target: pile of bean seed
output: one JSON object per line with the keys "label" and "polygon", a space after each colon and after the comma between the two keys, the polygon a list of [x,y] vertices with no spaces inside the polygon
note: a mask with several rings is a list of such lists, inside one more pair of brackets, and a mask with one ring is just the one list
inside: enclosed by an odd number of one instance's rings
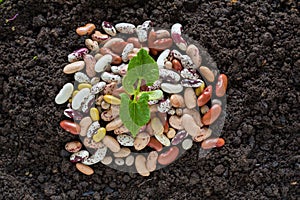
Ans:
{"label": "pile of bean seed", "polygon": [[[196,45],[188,43],[181,33],[182,25],[177,23],[172,26],[170,31],[163,29],[155,29],[150,20],[138,26],[128,23],[113,24],[105,21],[101,24],[102,30],[96,30],[96,26],[90,23],[76,29],[77,34],[85,37],[85,47],[79,49],[68,55],[69,64],[64,67],[63,72],[67,74],[74,74],[75,83],[66,83],[54,99],[57,104],[62,104],[69,102],[64,114],[73,120],[64,120],[59,124],[63,129],[75,135],[79,135],[80,141],[70,141],[65,146],[66,150],[72,153],[70,160],[75,163],[78,170],[87,175],[91,175],[94,171],[89,165],[100,163],[126,171],[135,172],[147,177],[152,171],[168,165],[173,162],[186,150],[191,148],[194,142],[201,142],[201,148],[206,149],[224,146],[224,140],[215,136],[209,126],[218,119],[222,111],[222,98],[226,94],[227,82],[226,75],[220,74],[215,70],[202,65],[201,53]],[[138,135],[134,138],[123,124],[119,117],[120,103],[120,94],[125,92],[121,85],[122,78],[127,72],[128,63],[138,52],[143,47],[157,61],[160,78],[151,86],[142,85],[141,90],[148,91],[160,89],[164,94],[160,100],[153,100],[148,102],[150,108],[151,116],[149,123],[142,127]],[[87,37],[91,35],[91,39]]]}

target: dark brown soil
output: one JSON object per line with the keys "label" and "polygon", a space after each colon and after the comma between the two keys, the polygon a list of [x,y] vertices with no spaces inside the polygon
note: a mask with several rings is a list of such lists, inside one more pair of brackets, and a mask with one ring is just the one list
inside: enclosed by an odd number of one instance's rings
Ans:
{"label": "dark brown soil", "polygon": [[[89,0],[21,0],[17,1],[5,0],[0,6],[0,87],[1,111],[0,124],[0,199],[145,199],[299,199],[300,169],[300,124],[299,120],[300,100],[300,29],[299,4],[292,0],[247,0],[231,4],[229,1],[193,0],[182,1],[154,0],[148,2],[140,0],[97,1]],[[65,105],[59,106],[55,104],[54,97],[65,82],[72,81],[73,77],[63,74],[62,69],[67,62],[67,55],[83,44],[85,38],[75,35],[75,28],[91,21],[98,25],[101,21],[141,23],[150,18],[156,26],[170,28],[174,22],[183,23],[184,31],[204,46],[217,63],[221,72],[227,74],[229,78],[227,105],[227,116],[222,135],[227,144],[221,149],[215,149],[205,158],[197,159],[199,149],[196,145],[175,163],[146,177],[117,171],[100,164],[94,165],[95,175],[86,176],[77,171],[74,165],[68,161],[68,155],[63,149],[66,142],[72,140],[73,136],[63,131],[59,126]],[[4,21],[15,15],[19,13],[15,20],[8,22]]]}

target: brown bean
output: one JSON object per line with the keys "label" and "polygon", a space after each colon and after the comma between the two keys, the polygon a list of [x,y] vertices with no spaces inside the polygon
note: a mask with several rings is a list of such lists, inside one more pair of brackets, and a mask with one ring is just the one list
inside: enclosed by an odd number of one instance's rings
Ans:
{"label": "brown bean", "polygon": [[92,175],[94,172],[94,170],[90,167],[81,163],[76,163],[76,168],[81,172],[86,175]]}
{"label": "brown bean", "polygon": [[173,59],[172,61],[172,65],[173,69],[175,69],[177,71],[181,71],[183,68],[181,63],[179,63],[181,62],[176,59]]}
{"label": "brown bean", "polygon": [[84,26],[79,27],[76,29],[76,33],[81,36],[86,35],[86,34],[89,35],[95,30],[96,26],[94,24],[90,23],[89,23]]}
{"label": "brown bean", "polygon": [[69,142],[65,145],[65,149],[69,152],[73,153],[77,152],[82,148],[82,144],[78,141],[71,141],[73,142]]}
{"label": "brown bean", "polygon": [[100,33],[102,32],[96,31],[95,32],[92,36],[92,40],[96,41],[100,43],[104,43],[103,42],[108,40],[110,38],[109,35],[105,34]]}

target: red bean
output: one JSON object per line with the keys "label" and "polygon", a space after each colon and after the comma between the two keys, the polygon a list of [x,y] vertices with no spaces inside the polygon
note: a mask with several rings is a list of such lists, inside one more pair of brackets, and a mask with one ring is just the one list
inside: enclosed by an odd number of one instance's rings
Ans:
{"label": "red bean", "polygon": [[161,143],[155,138],[153,137],[151,137],[149,143],[147,145],[152,148],[156,150],[157,151],[161,151],[163,147]]}
{"label": "red bean", "polygon": [[141,48],[142,46],[139,41],[137,37],[131,37],[127,39],[128,44],[129,43],[132,43],[133,44],[135,48]]}
{"label": "red bean", "polygon": [[65,130],[75,135],[78,135],[80,133],[81,129],[79,125],[79,124],[73,122],[69,120],[64,120],[60,122],[60,126]]}
{"label": "red bean", "polygon": [[227,76],[224,74],[220,74],[218,78],[218,81],[216,85],[216,95],[219,97],[225,96],[224,95],[226,92],[228,81]]}
{"label": "red bean", "polygon": [[210,138],[205,140],[201,143],[201,147],[204,149],[209,149],[217,147],[220,147],[224,146],[225,142],[223,138]]}
{"label": "red bean", "polygon": [[203,124],[205,125],[209,125],[213,123],[219,116],[222,110],[221,106],[218,104],[214,104],[207,113],[203,116],[202,121]]}
{"label": "red bean", "polygon": [[206,87],[202,93],[198,98],[197,103],[198,101],[198,106],[200,107],[204,105],[211,99],[212,93],[212,86],[210,85]]}
{"label": "red bean", "polygon": [[177,157],[179,153],[179,148],[175,146],[174,146],[170,148],[167,152],[163,153],[160,154],[157,161],[162,165],[167,165],[171,163],[176,160]]}

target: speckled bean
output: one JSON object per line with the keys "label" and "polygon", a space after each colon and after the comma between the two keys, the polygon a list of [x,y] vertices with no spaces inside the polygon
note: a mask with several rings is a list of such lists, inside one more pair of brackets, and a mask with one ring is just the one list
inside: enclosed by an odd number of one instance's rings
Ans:
{"label": "speckled bean", "polygon": [[148,133],[144,132],[140,132],[136,137],[134,141],[134,146],[137,151],[144,149],[146,147],[150,140],[150,135],[149,137]]}
{"label": "speckled bean", "polygon": [[123,125],[115,129],[114,130],[114,134],[119,135],[125,133],[129,133],[130,132],[128,128],[127,128]]}
{"label": "speckled bean", "polygon": [[170,48],[172,46],[173,42],[171,38],[161,38],[163,39],[158,39],[153,42],[153,47],[151,47],[157,50],[160,51]]}
{"label": "speckled bean", "polygon": [[100,125],[98,121],[93,122],[89,127],[86,135],[88,138],[91,138],[96,131],[100,128]]}
{"label": "speckled bean", "polygon": [[66,142],[65,148],[68,152],[75,153],[79,151],[80,149],[81,151],[82,145],[79,141],[72,141],[67,143]]}
{"label": "speckled bean", "polygon": [[74,163],[76,162],[80,162],[89,156],[89,152],[85,150],[80,150],[82,151],[79,151],[75,153],[73,153],[70,157],[70,161]]}
{"label": "speckled bean", "polygon": [[72,63],[73,62],[77,61],[83,58],[84,55],[88,53],[88,49],[86,48],[79,48],[81,49],[76,50],[70,54],[68,56],[68,61]]}
{"label": "speckled bean", "polygon": [[94,69],[94,67],[96,63],[96,59],[94,58],[95,57],[89,54],[87,54],[83,56],[84,62],[85,62],[86,70],[86,74],[90,77],[92,78],[93,77],[97,74],[96,73]]}
{"label": "speckled bean", "polygon": [[135,33],[136,29],[135,25],[134,25],[130,23],[119,23],[115,25],[115,27],[117,30],[118,31],[121,33],[127,34],[131,34]]}
{"label": "speckled bean", "polygon": [[120,83],[121,83],[121,77],[119,75],[115,75],[111,73],[105,72],[104,71],[101,75],[101,79],[106,82],[109,83],[115,82]]}
{"label": "speckled bean", "polygon": [[92,86],[91,90],[91,94],[93,94],[93,95],[97,94],[103,90],[105,88],[106,84],[106,83],[102,81],[100,82],[99,82],[96,84]]}
{"label": "speckled bean", "polygon": [[163,81],[174,83],[178,82],[180,79],[180,75],[176,72],[172,70],[164,69],[159,69],[159,73],[160,79],[161,77]]}
{"label": "speckled bean", "polygon": [[92,107],[95,101],[95,95],[91,95],[91,94],[86,98],[85,99],[81,107],[82,112],[84,113],[88,113],[90,108]]}
{"label": "speckled bean", "polygon": [[96,31],[95,32],[92,36],[92,40],[99,42],[97,43],[102,43],[108,40],[109,40],[110,36],[109,38],[109,35],[105,34],[100,33],[102,32]]}
{"label": "speckled bean", "polygon": [[86,39],[85,42],[86,47],[93,52],[98,52],[99,50],[99,46],[97,41],[94,41],[90,39]]}
{"label": "speckled bean", "polygon": [[172,25],[171,30],[171,35],[174,42],[180,50],[185,51],[186,51],[187,47],[187,43],[186,42],[181,35],[181,33],[182,25],[178,23],[174,23],[176,24]]}
{"label": "speckled bean", "polygon": [[85,137],[83,141],[83,145],[87,148],[95,149],[102,148],[105,146],[102,142],[96,142],[91,138]]}
{"label": "speckled bean", "polygon": [[74,76],[75,81],[79,82],[80,83],[90,83],[90,78],[85,74],[81,72],[76,72]]}
{"label": "speckled bean", "polygon": [[115,36],[116,35],[116,31],[113,25],[112,24],[112,23],[105,21],[103,21],[101,25],[104,31],[108,34],[112,36]]}
{"label": "speckled bean", "polygon": [[193,44],[191,44],[187,47],[186,51],[187,55],[191,58],[194,64],[195,64],[197,68],[200,67],[202,60],[201,56],[200,55],[199,49]]}
{"label": "speckled bean", "polygon": [[101,148],[98,148],[96,152],[91,156],[87,158],[86,158],[81,162],[85,165],[92,165],[97,163],[101,161],[105,156],[107,152],[107,147],[105,146]]}
{"label": "speckled bean", "polygon": [[203,83],[204,82],[200,79],[193,80],[189,79],[184,79],[181,81],[181,85],[184,87],[191,87],[195,88],[201,86]]}
{"label": "speckled bean", "polygon": [[171,143],[172,145],[176,145],[182,142],[184,138],[185,138],[189,135],[188,134],[185,130],[180,130],[182,131],[178,131],[174,138],[172,139]]}
{"label": "speckled bean", "polygon": [[166,135],[162,134],[156,134],[154,135],[155,137],[162,145],[166,146],[170,146],[170,144],[171,144],[169,139],[168,139]]}

